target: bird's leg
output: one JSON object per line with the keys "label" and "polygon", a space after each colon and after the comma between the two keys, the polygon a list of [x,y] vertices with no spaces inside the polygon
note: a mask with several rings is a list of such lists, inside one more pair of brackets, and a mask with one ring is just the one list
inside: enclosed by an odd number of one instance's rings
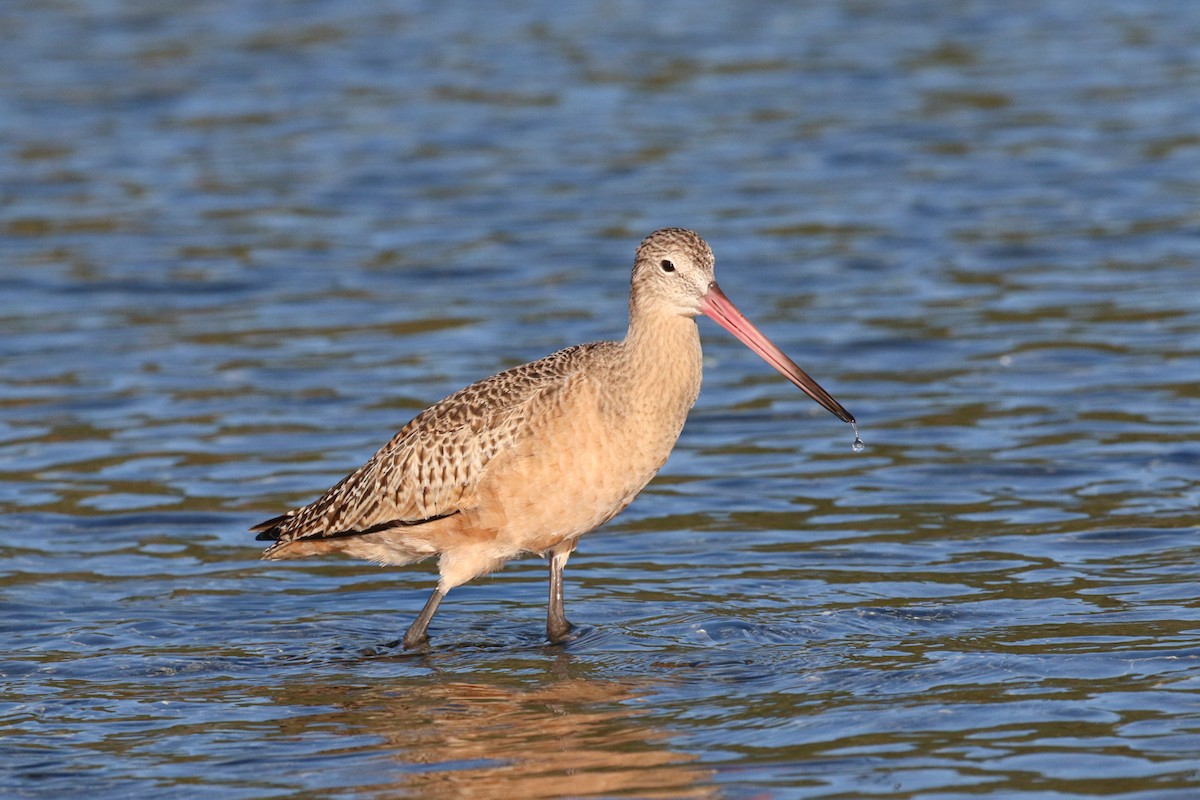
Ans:
{"label": "bird's leg", "polygon": [[403,648],[407,650],[414,649],[428,642],[427,628],[439,605],[446,594],[445,590],[439,585],[433,592],[417,617],[406,632],[402,640]]}
{"label": "bird's leg", "polygon": [[566,618],[563,603],[563,569],[573,549],[573,545],[562,545],[552,550],[549,559],[550,576],[549,581],[549,598],[546,629],[549,640],[554,643],[560,643],[566,640],[571,630],[571,625]]}

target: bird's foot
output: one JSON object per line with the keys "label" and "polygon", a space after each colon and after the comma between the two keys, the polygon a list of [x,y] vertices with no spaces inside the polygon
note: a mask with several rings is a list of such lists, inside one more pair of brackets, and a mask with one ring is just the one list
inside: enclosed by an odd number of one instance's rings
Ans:
{"label": "bird's foot", "polygon": [[424,631],[409,631],[404,632],[404,637],[397,643],[407,650],[426,650],[430,644],[430,636]]}
{"label": "bird's foot", "polygon": [[548,622],[546,631],[549,641],[553,644],[562,644],[568,640],[573,627],[565,618]]}
{"label": "bird's foot", "polygon": [[397,644],[401,644],[404,650],[414,650],[428,647],[429,639],[424,632],[414,635],[412,631],[408,631],[405,635]]}

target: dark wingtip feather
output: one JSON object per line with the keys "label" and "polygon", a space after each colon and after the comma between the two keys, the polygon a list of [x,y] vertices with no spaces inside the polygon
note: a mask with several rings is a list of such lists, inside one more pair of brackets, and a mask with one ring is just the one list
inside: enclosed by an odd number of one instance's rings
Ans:
{"label": "dark wingtip feather", "polygon": [[249,532],[257,532],[256,540],[260,541],[273,540],[277,540],[280,534],[281,524],[290,517],[287,513],[259,523],[249,528]]}

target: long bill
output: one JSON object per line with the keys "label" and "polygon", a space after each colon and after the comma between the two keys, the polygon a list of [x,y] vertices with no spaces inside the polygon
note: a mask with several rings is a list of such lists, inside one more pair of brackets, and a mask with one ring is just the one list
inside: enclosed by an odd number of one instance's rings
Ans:
{"label": "long bill", "polygon": [[855,424],[855,419],[849,412],[762,333],[739,311],[714,281],[710,285],[702,300],[701,311],[735,336],[815,401],[844,422]]}

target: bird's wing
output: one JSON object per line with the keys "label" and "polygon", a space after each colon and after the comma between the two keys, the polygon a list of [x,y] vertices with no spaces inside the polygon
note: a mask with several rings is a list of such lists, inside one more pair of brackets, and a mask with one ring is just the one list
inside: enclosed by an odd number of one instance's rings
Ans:
{"label": "bird's wing", "polygon": [[613,346],[609,341],[573,347],[474,383],[425,410],[406,425],[364,465],[340,481],[314,502],[253,526],[260,540],[292,541],[298,539],[356,535],[420,524],[449,516],[474,506],[476,488],[494,456],[514,446],[529,431],[531,418],[561,393],[598,349]]}

